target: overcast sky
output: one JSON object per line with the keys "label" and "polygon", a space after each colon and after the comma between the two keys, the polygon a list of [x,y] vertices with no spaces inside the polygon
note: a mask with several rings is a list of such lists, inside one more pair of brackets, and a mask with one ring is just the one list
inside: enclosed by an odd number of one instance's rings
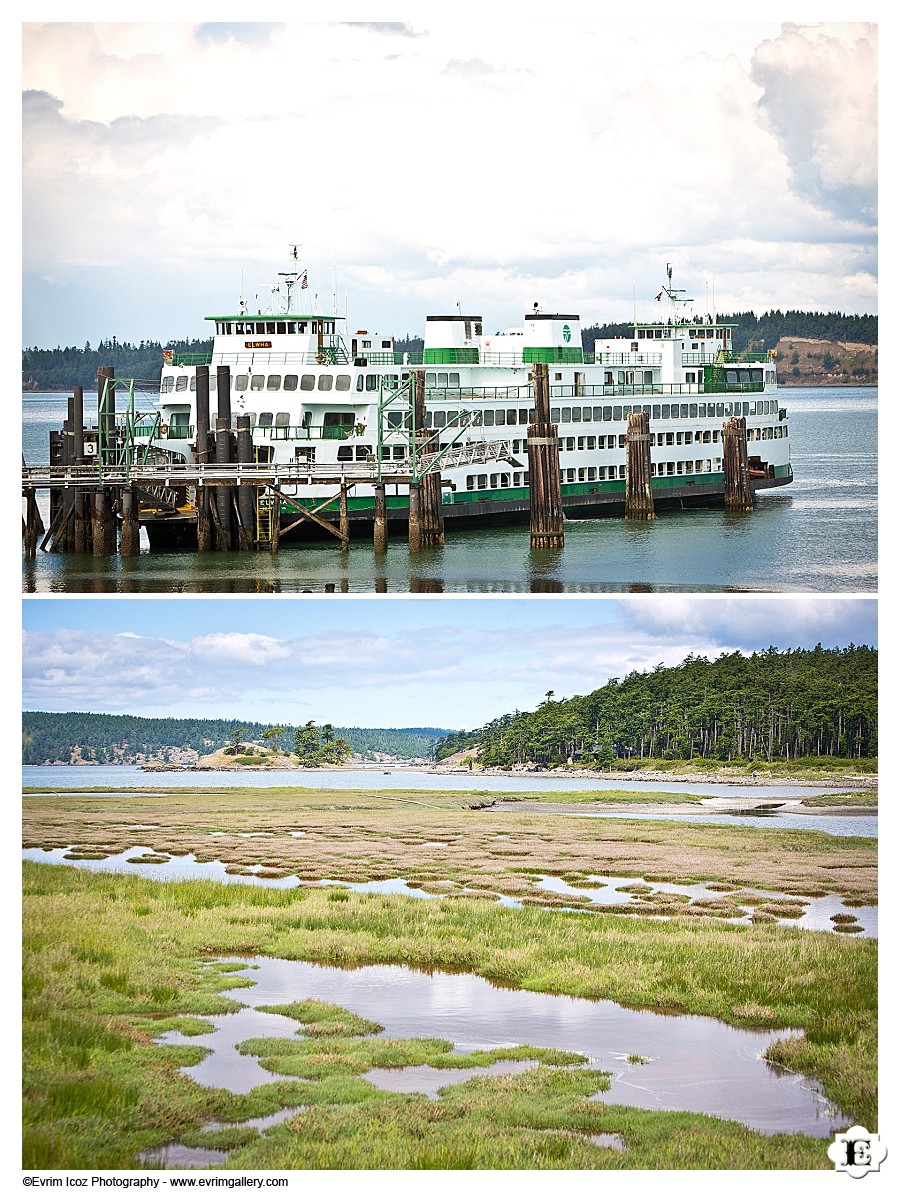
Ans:
{"label": "overcast sky", "polygon": [[[328,13],[329,21],[265,23],[171,23],[172,11],[191,16],[197,5],[156,4],[153,23],[76,23],[79,4],[60,6],[66,21],[25,24],[23,65],[23,342],[46,346],[206,335],[203,315],[235,310],[242,288],[253,309],[297,242],[320,308],[348,315],[352,330],[420,334],[427,313],[481,313],[491,331],[518,323],[534,302],[594,322],[650,315],[670,261],[675,283],[697,299],[696,312],[786,308],[876,312],[876,36],[874,23],[804,23],[809,4],[747,7],[754,20],[700,24],[678,9],[645,2],[632,24],[604,19],[614,5],[514,6],[462,3],[391,6],[407,16],[388,22],[342,18],[347,5],[294,6],[295,13]],[[280,8],[222,3],[214,8],[219,21]]]}
{"label": "overcast sky", "polygon": [[349,597],[289,599],[250,597],[245,599],[31,598],[24,601],[23,707],[27,710],[116,712],[152,716],[236,717],[267,722],[297,723],[309,719],[346,726],[474,728],[507,711],[533,709],[550,689],[560,698],[589,692],[613,677],[679,663],[690,653],[714,658],[723,652],[855,644],[877,644],[875,598],[647,596],[620,599],[443,597],[438,599]]}

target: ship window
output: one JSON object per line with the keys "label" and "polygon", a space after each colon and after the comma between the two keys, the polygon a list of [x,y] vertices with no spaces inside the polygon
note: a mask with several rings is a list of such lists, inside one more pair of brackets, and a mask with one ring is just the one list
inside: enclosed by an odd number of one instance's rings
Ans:
{"label": "ship window", "polygon": [[260,412],[258,423],[260,427],[271,426],[273,421],[273,414],[270,412]]}
{"label": "ship window", "polygon": [[285,322],[277,322],[277,333],[282,335],[287,333],[287,328]]}
{"label": "ship window", "polygon": [[252,374],[250,381],[250,387],[251,391],[262,391],[264,385],[265,377],[261,374]]}
{"label": "ship window", "polygon": [[353,448],[348,446],[338,447],[337,458],[339,462],[343,462],[352,461],[353,457]]}
{"label": "ship window", "polygon": [[281,387],[281,376],[273,374],[268,376],[266,386],[267,391],[278,391]]}
{"label": "ship window", "polygon": [[613,406],[613,421],[618,421],[622,420],[622,406]]}
{"label": "ship window", "polygon": [[488,426],[494,426],[494,411],[486,408],[483,412],[483,425]]}
{"label": "ship window", "polygon": [[693,372],[687,372],[685,375],[685,383],[690,384],[694,384],[696,380],[696,374]]}
{"label": "ship window", "polygon": [[[276,323],[273,321],[265,323],[265,334],[275,334],[276,330]],[[260,329],[262,329],[263,325],[259,324]]]}
{"label": "ship window", "polygon": [[433,387],[435,383],[435,373],[431,372],[426,372],[426,386]]}
{"label": "ship window", "polygon": [[472,475],[468,475],[466,479],[467,490],[472,491],[475,487],[475,477]]}
{"label": "ship window", "polygon": [[603,421],[608,421],[612,420],[612,416],[613,406],[605,406],[602,408],[603,414],[602,412]]}
{"label": "ship window", "polygon": [[447,372],[437,372],[437,385],[440,387],[446,387],[448,383],[448,376]]}
{"label": "ship window", "polygon": [[477,485],[478,489],[487,489],[487,474],[479,474],[477,477]]}
{"label": "ship window", "polygon": [[377,391],[379,384],[379,378],[377,374],[367,374],[365,377],[365,386],[367,391]]}
{"label": "ship window", "polygon": [[348,374],[339,374],[336,378],[335,385],[335,389],[339,391],[349,391],[351,387],[351,376]]}
{"label": "ship window", "polygon": [[688,416],[695,419],[698,415],[698,408],[696,403],[690,403],[688,409],[689,411]]}
{"label": "ship window", "polygon": [[290,416],[288,412],[277,412],[275,415],[275,426],[286,426],[290,424]]}
{"label": "ship window", "polygon": [[333,411],[324,413],[324,426],[352,426],[354,423],[354,416],[352,412],[346,411]]}
{"label": "ship window", "polygon": [[494,412],[495,418],[495,425],[500,426],[506,425],[506,411],[503,409],[499,409]]}
{"label": "ship window", "polygon": [[285,391],[296,391],[298,386],[298,376],[295,374],[287,374],[284,378],[283,385]]}
{"label": "ship window", "polygon": [[186,375],[181,375],[176,378],[176,386],[175,384],[176,391],[185,391],[188,387],[188,379]]}
{"label": "ship window", "polygon": [[315,381],[316,379],[314,374],[302,374],[300,381],[300,387],[301,391],[312,391],[315,387]]}
{"label": "ship window", "polygon": [[174,385],[174,378],[171,376],[167,376],[163,378],[161,390],[162,393],[168,393],[173,391]]}
{"label": "ship window", "polygon": [[396,461],[402,461],[405,457],[405,448],[402,446],[395,446],[393,448],[393,459]]}
{"label": "ship window", "polygon": [[190,383],[189,387],[192,392],[196,390],[197,383],[196,378],[196,374],[190,376]]}
{"label": "ship window", "polygon": [[236,392],[245,392],[248,388],[250,377],[246,374],[238,374],[233,379],[233,387]]}
{"label": "ship window", "polygon": [[356,460],[364,462],[370,458],[373,453],[371,447],[368,445],[363,445],[361,446],[357,446],[355,454]]}
{"label": "ship window", "polygon": [[392,340],[382,340],[382,350],[390,350],[392,347]]}
{"label": "ship window", "polygon": [[324,392],[330,391],[332,389],[334,379],[331,374],[322,373],[318,378],[317,389]]}
{"label": "ship window", "polygon": [[571,414],[571,418],[572,422],[581,422],[581,407],[572,407]]}
{"label": "ship window", "polygon": [[552,423],[559,423],[560,419],[560,412],[558,408],[551,408],[550,415],[550,419]]}
{"label": "ship window", "polygon": [[[623,408],[623,418],[627,419],[628,415],[632,413],[632,407],[629,405],[624,405]],[[637,410],[637,407],[634,408]]]}
{"label": "ship window", "polygon": [[442,428],[446,426],[446,420],[447,416],[445,410],[436,410],[433,414],[433,426],[436,428]]}
{"label": "ship window", "polygon": [[565,449],[571,451],[575,451],[575,445],[576,441],[574,437],[570,437],[565,440]]}
{"label": "ship window", "polygon": [[627,439],[627,435],[620,435],[618,438],[618,445],[620,449],[626,446]]}
{"label": "ship window", "polygon": [[572,421],[571,408],[569,407],[565,407],[561,409],[561,419],[562,423],[568,423]]}
{"label": "ship window", "polygon": [[613,384],[613,375],[611,371],[606,371],[604,374],[604,384]]}

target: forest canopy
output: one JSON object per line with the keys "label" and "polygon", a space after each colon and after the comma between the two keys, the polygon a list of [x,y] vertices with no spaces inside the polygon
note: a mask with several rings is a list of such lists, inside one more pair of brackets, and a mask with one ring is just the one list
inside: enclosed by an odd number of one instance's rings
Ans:
{"label": "forest canopy", "polygon": [[477,762],[487,766],[580,764],[599,768],[625,759],[767,761],[823,757],[855,759],[877,757],[877,649],[850,644],[847,648],[780,651],[774,647],[753,654],[727,653],[713,661],[690,655],[677,667],[658,666],[648,673],[631,673],[585,695],[555,701],[551,691],[535,711],[506,713],[474,732],[448,734],[435,750],[439,759],[465,748],[477,748]]}

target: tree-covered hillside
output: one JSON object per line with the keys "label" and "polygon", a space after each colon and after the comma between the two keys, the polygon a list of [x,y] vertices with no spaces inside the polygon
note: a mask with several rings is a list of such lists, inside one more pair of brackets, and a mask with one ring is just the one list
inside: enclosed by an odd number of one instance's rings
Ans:
{"label": "tree-covered hillside", "polygon": [[[189,754],[202,755],[227,745],[237,730],[244,740],[261,741],[264,733],[275,725],[238,720],[210,719],[145,718],[133,716],[78,712],[54,713],[32,711],[23,713],[23,764],[68,763],[73,760],[98,764],[130,764],[147,760],[190,761]],[[334,733],[346,739],[354,752],[363,756],[382,754],[401,758],[430,757],[435,743],[446,735],[445,729],[423,727],[392,729],[350,727],[333,729]],[[282,747],[289,750],[296,726],[285,725]]]}
{"label": "tree-covered hillside", "polygon": [[551,691],[536,711],[503,715],[473,734],[450,734],[439,745],[435,756],[444,757],[466,745],[478,744],[478,762],[503,767],[533,763],[552,766],[572,761],[599,767],[623,759],[695,759],[767,761],[820,757],[869,758],[877,757],[877,651],[872,647],[850,645],[846,648],[780,651],[774,648],[747,656],[735,651],[711,662],[691,655],[675,668],[659,666],[649,673],[633,672],[583,696],[555,701]]}

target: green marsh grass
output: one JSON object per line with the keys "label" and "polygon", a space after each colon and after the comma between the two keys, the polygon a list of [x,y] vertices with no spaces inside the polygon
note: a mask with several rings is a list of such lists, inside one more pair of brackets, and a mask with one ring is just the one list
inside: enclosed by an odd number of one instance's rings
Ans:
{"label": "green marsh grass", "polygon": [[[378,1025],[345,1019],[331,1007],[274,1007],[298,1019],[298,1040],[259,1040],[250,1045],[303,1080],[277,1081],[242,1095],[200,1087],[179,1071],[204,1055],[202,1034],[191,1044],[158,1046],[152,1041],[183,1015],[193,1031],[205,1015],[235,1010],[222,991],[247,985],[248,976],[217,957],[261,954],[333,964],[404,964],[421,969],[471,972],[512,987],[615,1000],[637,1007],[712,1015],[734,1024],[803,1027],[806,1037],[772,1049],[778,1063],[822,1079],[827,1095],[863,1124],[875,1122],[875,941],[783,928],[598,916],[549,916],[537,907],[509,910],[477,900],[432,901],[356,894],[319,889],[281,890],[198,881],[157,882],[131,875],[94,874],[33,863],[24,867],[25,1164],[36,1168],[133,1167],[140,1151],[191,1137],[212,1119],[238,1123],[289,1105],[309,1105],[308,1111],[230,1150],[226,1166],[241,1168],[442,1167],[829,1167],[822,1141],[795,1136],[761,1140],[745,1128],[707,1116],[632,1110],[585,1101],[605,1079],[547,1056],[530,1071],[448,1087],[437,1100],[378,1091],[361,1078],[359,1065],[415,1054],[411,1042],[352,1032]],[[624,1153],[590,1144],[587,1134],[618,1132],[629,1147]],[[431,1065],[448,1062],[444,1041],[417,1042]],[[344,1022],[350,1031],[305,1032],[303,1016],[312,1024]]]}

